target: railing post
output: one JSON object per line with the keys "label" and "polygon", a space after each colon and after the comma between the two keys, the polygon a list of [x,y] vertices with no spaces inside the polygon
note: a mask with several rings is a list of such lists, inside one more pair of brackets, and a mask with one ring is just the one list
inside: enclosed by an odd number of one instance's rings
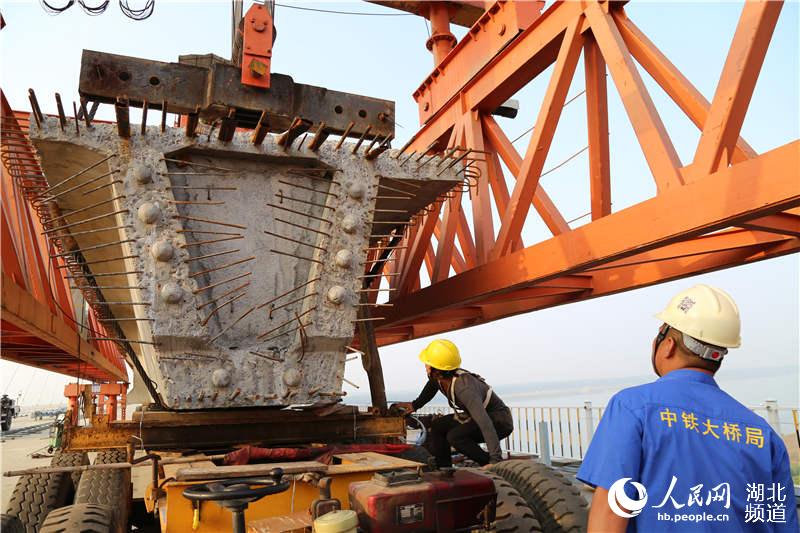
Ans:
{"label": "railing post", "polygon": [[551,467],[552,463],[550,449],[548,422],[541,421],[538,423],[539,431],[539,446],[540,450],[539,456],[540,462]]}
{"label": "railing post", "polygon": [[594,426],[593,412],[592,401],[584,401],[584,412],[586,431],[586,447],[588,447],[593,437],[595,427]]}
{"label": "railing post", "polygon": [[780,420],[778,405],[776,400],[769,399],[765,401],[765,405],[767,413],[767,420],[769,423],[778,434],[781,435]]}

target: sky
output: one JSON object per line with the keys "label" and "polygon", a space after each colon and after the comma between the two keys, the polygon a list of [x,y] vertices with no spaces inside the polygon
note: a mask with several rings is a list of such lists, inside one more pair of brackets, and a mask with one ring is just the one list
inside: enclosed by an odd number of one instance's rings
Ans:
{"label": "sky", "polygon": [[[730,353],[719,376],[723,387],[752,372],[777,377],[780,381],[753,380],[751,388],[739,385],[746,403],[755,404],[774,395],[786,406],[798,406],[800,337],[800,263],[795,255],[620,294],[527,314],[447,334],[461,349],[465,368],[478,372],[496,386],[536,387],[559,382],[591,383],[603,379],[647,380],[650,373],[650,343],[660,323],[652,316],[663,308],[673,294],[696,283],[708,283],[727,290],[739,304],[743,325],[743,347]],[[35,88],[44,112],[55,112],[54,92],[60,92],[67,103],[76,98],[82,48],[165,61],[176,61],[180,54],[230,55],[230,2],[157,2],[153,16],[138,22],[125,18],[114,1],[103,15],[92,17],[82,12],[77,4],[59,16],[48,15],[37,2],[0,2],[7,26],[0,33],[0,84],[14,109],[28,109],[27,88]],[[277,40],[273,50],[272,71],[292,75],[294,81],[396,101],[397,147],[415,133],[419,118],[411,95],[432,67],[432,57],[425,47],[428,31],[424,19],[414,16],[382,16],[399,12],[362,2],[292,2],[293,6],[381,14],[377,16],[335,15],[287,8],[279,2],[276,11]],[[628,15],[708,99],[712,99],[741,10],[742,2],[670,3],[641,1],[626,5]],[[797,1],[785,3],[742,130],[743,137],[760,153],[800,138],[800,6]],[[614,212],[655,195],[654,183],[617,93],[609,77],[612,208]],[[589,212],[587,156],[585,151],[540,181],[568,221]],[[60,402],[65,377],[3,361],[0,365],[0,391],[15,395],[22,392],[24,404]],[[424,375],[416,354],[432,339],[420,339],[380,349],[390,396],[406,398],[422,385]],[[565,107],[545,168],[550,169],[587,146],[585,100],[580,96]],[[700,133],[646,74],[639,69],[683,163],[691,161]],[[549,76],[549,69],[516,95],[521,107],[517,119],[497,119],[511,140],[533,126]],[[528,246],[549,236],[537,214],[530,213],[522,234]],[[346,377],[362,387],[358,392],[347,386],[355,399],[363,395],[367,380],[357,361],[347,368]],[[580,63],[567,98],[580,94],[584,86]],[[514,144],[524,154],[529,133]],[[114,118],[110,106],[99,112],[99,118]],[[587,221],[585,217],[573,223],[573,228]],[[459,38],[466,30],[453,28]]]}

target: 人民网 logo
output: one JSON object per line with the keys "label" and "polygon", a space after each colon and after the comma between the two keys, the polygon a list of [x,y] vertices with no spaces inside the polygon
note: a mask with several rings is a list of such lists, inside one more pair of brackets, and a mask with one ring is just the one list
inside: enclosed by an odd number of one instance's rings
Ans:
{"label": "\u4eba\u6c11\u7f51 logo", "polygon": [[[608,503],[612,511],[617,515],[624,518],[631,518],[637,516],[645,506],[648,498],[646,489],[643,485],[637,482],[631,481],[631,478],[623,478],[616,481],[610,488],[608,492]],[[633,486],[637,491],[638,495],[638,499],[632,499],[627,496],[625,492],[625,485],[629,480]]]}

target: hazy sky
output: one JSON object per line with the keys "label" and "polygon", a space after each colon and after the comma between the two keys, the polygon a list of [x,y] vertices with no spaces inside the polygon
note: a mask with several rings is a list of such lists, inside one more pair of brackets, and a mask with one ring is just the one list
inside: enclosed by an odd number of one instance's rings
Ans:
{"label": "hazy sky", "polygon": [[[523,315],[447,335],[461,346],[465,365],[498,384],[638,376],[648,375],[650,342],[659,324],[653,317],[674,293],[697,282],[715,284],[730,292],[740,305],[743,322],[743,348],[732,352],[725,363],[729,369],[770,368],[792,375],[790,391],[780,391],[798,405],[799,267],[797,255],[617,295]],[[6,28],[0,32],[0,83],[13,108],[28,109],[27,87],[34,87],[45,112],[55,112],[53,93],[58,91],[68,103],[76,97],[81,52],[84,48],[172,62],[182,53],[214,53],[227,58],[230,53],[230,2],[168,2],[157,0],[155,14],[143,23],[126,19],[113,1],[105,14],[91,18],[76,5],[60,16],[47,15],[36,2],[1,2]],[[278,5],[276,12],[277,37],[271,70],[292,75],[295,81],[393,100],[397,102],[397,146],[404,144],[418,126],[416,106],[410,95],[433,65],[424,44],[428,35],[424,19],[412,16],[342,16],[289,9]],[[712,98],[741,9],[741,3],[673,3],[631,2],[626,8],[630,17],[708,99]],[[760,153],[800,137],[800,88],[798,2],[786,2],[743,128],[743,136]],[[654,184],[616,91],[609,78],[612,190],[613,210],[618,210],[655,194]],[[587,157],[584,153],[541,181],[568,221],[589,212]],[[22,393],[27,404],[59,401],[66,378],[2,361],[0,383],[3,392]],[[389,391],[414,389],[423,379],[416,355],[429,338],[381,349]],[[545,169],[555,165],[586,146],[585,101],[581,96],[565,108]],[[692,158],[700,133],[645,73],[647,85],[684,164]],[[550,71],[546,72],[517,95],[521,110],[516,120],[498,119],[511,140],[533,125]],[[398,13],[362,2],[303,3],[293,5],[375,13]],[[525,242],[530,245],[547,237],[547,230],[533,211],[524,229]],[[364,386],[367,379],[355,362],[346,377]],[[569,97],[583,90],[582,68],[579,64]],[[526,150],[528,135],[515,143],[519,152]],[[113,118],[110,108],[101,109],[101,117]]]}

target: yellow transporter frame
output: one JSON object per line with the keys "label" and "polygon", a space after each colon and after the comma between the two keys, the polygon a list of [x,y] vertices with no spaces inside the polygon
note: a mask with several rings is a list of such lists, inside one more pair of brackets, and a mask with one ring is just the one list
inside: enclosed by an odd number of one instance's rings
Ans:
{"label": "yellow transporter frame", "polygon": [[[181,478],[193,478],[192,471],[207,472],[209,467],[218,470],[221,478],[225,476],[227,467],[214,467],[210,461],[188,465],[164,465],[165,476],[158,481],[161,488],[157,502],[151,485],[148,489],[145,500],[148,511],[153,512],[157,506],[162,532],[169,533],[217,533],[231,530],[231,513],[214,502],[204,502],[200,506],[197,522],[192,502],[182,496],[183,490],[192,485],[213,481],[214,477],[208,479],[187,481]],[[336,455],[341,464],[323,465],[317,462],[318,468],[313,468],[318,474],[331,478],[330,490],[331,498],[339,499],[344,509],[349,508],[348,490],[351,483],[369,480],[375,472],[412,467],[420,467],[419,463],[377,453],[367,452]],[[249,526],[255,521],[273,517],[286,516],[308,511],[314,501],[320,498],[320,490],[310,483],[297,479],[286,492],[265,497],[249,505],[244,515]],[[264,473],[276,465],[263,464],[258,466]],[[300,468],[309,462],[297,463]],[[171,477],[176,480],[167,481]]]}

